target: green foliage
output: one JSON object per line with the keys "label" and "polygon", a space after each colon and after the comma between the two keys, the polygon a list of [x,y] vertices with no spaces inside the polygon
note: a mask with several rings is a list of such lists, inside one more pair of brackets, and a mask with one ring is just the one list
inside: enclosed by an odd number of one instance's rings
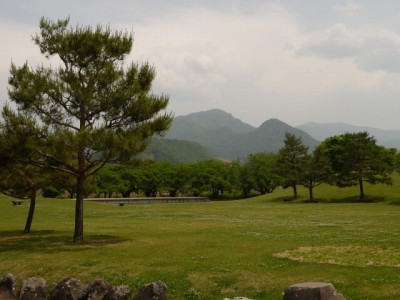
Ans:
{"label": "green foliage", "polygon": [[101,169],[94,177],[94,184],[96,185],[96,189],[95,193],[99,196],[102,194],[109,197],[115,196],[124,195],[131,192],[131,187],[134,183],[133,178],[129,178],[130,180],[125,176],[128,166],[116,165],[108,165]]}
{"label": "green foliage", "polygon": [[191,177],[191,190],[194,196],[199,196],[201,191],[207,191],[211,193],[211,198],[215,199],[222,198],[224,192],[231,188],[229,180],[229,169],[228,167],[229,163],[217,160],[209,160],[196,163],[191,165],[191,169],[190,173]]}
{"label": "green foliage", "polygon": [[329,159],[323,152],[321,147],[317,147],[311,155],[306,155],[304,161],[302,173],[300,180],[301,184],[309,189],[309,195],[310,201],[313,201],[313,189],[317,186],[323,183],[330,182],[332,178],[333,174]]}
{"label": "green foliage", "polygon": [[[250,154],[247,159],[243,167],[246,171],[242,174],[252,181],[252,188],[262,194],[271,193],[275,188],[281,184],[282,179],[277,173],[277,166],[276,166],[278,157],[277,154],[271,153],[267,153],[259,152],[261,153]],[[247,179],[243,179],[244,182]]]}
{"label": "green foliage", "polygon": [[297,197],[297,183],[301,180],[305,163],[308,148],[302,142],[302,138],[286,132],[284,142],[284,146],[279,150],[278,155],[278,164],[279,172],[285,180],[287,185],[292,187],[294,192],[294,199],[298,198]]}
{"label": "green foliage", "polygon": [[146,197],[155,197],[160,190],[161,186],[164,181],[161,171],[157,164],[153,163],[149,163],[141,167],[140,171],[138,174],[138,189],[142,191]]}
{"label": "green foliage", "polygon": [[54,198],[58,197],[61,193],[63,191],[61,191],[55,187],[51,186],[47,186],[42,189],[42,196],[45,198]]}
{"label": "green foliage", "polygon": [[25,225],[24,233],[29,233],[32,225],[36,203],[36,195],[39,190],[51,183],[49,170],[41,170],[35,166],[25,162],[28,159],[36,160],[37,156],[34,149],[37,144],[35,140],[30,137],[38,133],[35,120],[27,114],[23,112],[15,113],[6,105],[3,110],[2,115],[4,121],[0,123],[0,192],[15,198],[24,199],[30,199],[30,206]]}
{"label": "green foliage", "polygon": [[367,182],[373,184],[380,183],[387,184],[391,184],[391,179],[390,174],[394,171],[396,150],[392,149],[387,149],[382,146],[376,145],[376,140],[366,132],[348,133],[338,136],[334,136],[325,140],[320,146],[321,150],[330,160],[332,168],[335,173],[334,183],[340,187],[359,185],[360,191],[360,201],[364,200],[364,187],[363,182]]}
{"label": "green foliage", "polygon": [[170,162],[163,162],[158,164],[159,173],[162,178],[161,188],[163,192],[168,194],[169,196],[174,197],[187,193],[190,182],[191,181],[190,177],[190,169],[188,164],[174,164]]}

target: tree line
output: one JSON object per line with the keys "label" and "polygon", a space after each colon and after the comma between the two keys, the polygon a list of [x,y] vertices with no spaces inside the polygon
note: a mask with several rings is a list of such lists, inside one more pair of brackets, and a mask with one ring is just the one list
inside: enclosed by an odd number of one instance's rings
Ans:
{"label": "tree line", "polygon": [[[303,144],[301,138],[289,133],[285,135],[283,147],[276,153],[266,153],[262,152],[251,154],[242,160],[231,161],[213,160],[202,161],[190,164],[186,163],[177,164],[169,162],[144,161],[134,165],[114,164],[107,165],[94,176],[88,185],[87,192],[97,197],[129,197],[133,195],[150,197],[163,196],[207,196],[213,199],[222,199],[228,192],[230,197],[245,198],[252,194],[263,194],[270,193],[279,186],[293,189],[293,200],[298,197],[297,186],[301,185],[307,188],[309,192],[309,200],[314,202],[314,188],[323,183],[340,187],[359,186],[359,201],[365,200],[364,183],[377,184],[392,184],[391,173],[397,170],[398,152],[394,149],[390,149],[377,145],[375,139],[366,132],[358,133],[348,133],[328,138],[317,147],[311,151]],[[65,188],[65,178],[60,185],[52,185],[50,189],[56,192],[48,196],[55,196],[63,190],[68,190],[72,198],[73,190]]]}

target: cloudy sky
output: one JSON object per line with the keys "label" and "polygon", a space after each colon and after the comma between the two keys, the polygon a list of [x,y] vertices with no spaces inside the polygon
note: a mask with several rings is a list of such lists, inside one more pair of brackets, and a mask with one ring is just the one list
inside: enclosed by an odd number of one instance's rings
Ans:
{"label": "cloudy sky", "polygon": [[42,16],[54,19],[70,17],[72,25],[108,25],[114,29],[125,29],[134,33],[135,41],[133,51],[128,59],[139,62],[150,61],[157,69],[157,77],[154,83],[154,92],[170,94],[169,108],[176,116],[216,108],[224,110],[256,127],[269,118],[277,118],[294,126],[310,121],[321,122],[341,122],[390,129],[400,129],[400,1],[394,0],[223,0],[145,0],[63,0],[0,0],[0,104],[7,102],[7,81],[11,60],[19,66],[27,60],[33,67],[46,61],[30,38],[39,31],[38,24]]}

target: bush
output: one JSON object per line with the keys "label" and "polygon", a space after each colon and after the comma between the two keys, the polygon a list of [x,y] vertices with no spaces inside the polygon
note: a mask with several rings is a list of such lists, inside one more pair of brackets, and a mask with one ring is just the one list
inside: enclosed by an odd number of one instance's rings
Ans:
{"label": "bush", "polygon": [[46,198],[54,198],[58,197],[61,193],[61,191],[55,187],[49,186],[50,187],[43,188],[42,191],[42,196]]}

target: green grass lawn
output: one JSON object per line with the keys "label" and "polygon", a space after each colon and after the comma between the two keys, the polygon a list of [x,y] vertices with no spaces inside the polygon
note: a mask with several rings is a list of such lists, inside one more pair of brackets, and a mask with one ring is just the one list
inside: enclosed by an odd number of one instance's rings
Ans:
{"label": "green grass lawn", "polygon": [[2,196],[0,200],[0,275],[10,273],[17,275],[19,285],[25,277],[38,276],[45,278],[51,286],[66,277],[74,277],[84,281],[96,278],[104,278],[112,284],[127,284],[135,290],[148,282],[161,280],[169,286],[168,299],[221,299],[225,297],[244,296],[253,299],[282,299],[283,290],[291,284],[309,281],[329,281],[348,299],[400,299],[400,177],[395,177],[395,185],[390,187],[379,185],[366,187],[369,203],[354,203],[358,195],[358,187],[342,189],[326,186],[316,188],[315,197],[321,201],[315,204],[303,203],[307,198],[307,190],[300,189],[301,200],[293,202],[282,201],[291,196],[291,190],[278,190],[271,194],[245,200],[198,203],[164,204],[147,204],[121,207],[108,204],[85,203],[85,242],[79,246],[72,243],[74,220],[74,200],[39,199],[31,234],[21,235],[28,209],[27,202],[20,206],[13,206],[9,198]]}

